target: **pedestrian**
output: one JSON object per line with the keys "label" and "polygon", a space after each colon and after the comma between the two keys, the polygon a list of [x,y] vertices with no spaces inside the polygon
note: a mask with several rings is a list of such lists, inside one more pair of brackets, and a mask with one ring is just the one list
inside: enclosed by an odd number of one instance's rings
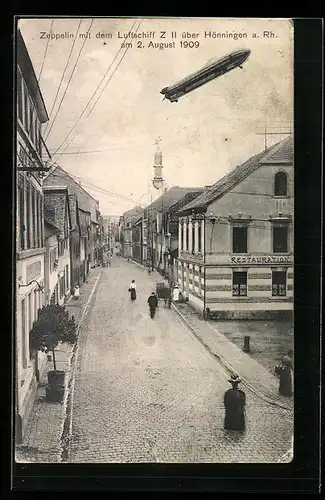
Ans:
{"label": "pedestrian", "polygon": [[155,292],[151,292],[153,293],[149,296],[147,303],[148,302],[150,314],[151,319],[153,319],[155,315],[156,309],[158,305],[158,301]]}
{"label": "pedestrian", "polygon": [[79,287],[77,284],[74,288],[74,300],[78,300],[80,296],[80,292]]}
{"label": "pedestrian", "polygon": [[173,291],[173,301],[175,302],[179,302],[179,298],[180,292],[178,285],[175,285]]}
{"label": "pedestrian", "polygon": [[136,300],[136,287],[135,280],[132,280],[132,281],[129,287],[129,290],[131,298],[132,301]]}
{"label": "pedestrian", "polygon": [[277,367],[280,378],[279,387],[279,393],[284,396],[289,397],[293,396],[293,361],[292,357],[294,352],[290,349],[287,354],[283,358],[281,364]]}
{"label": "pedestrian", "polygon": [[232,384],[232,388],[227,390],[224,395],[225,416],[224,425],[225,430],[230,430],[245,431],[245,414],[246,396],[244,391],[238,389],[238,385],[241,381],[240,377],[234,373],[228,381]]}

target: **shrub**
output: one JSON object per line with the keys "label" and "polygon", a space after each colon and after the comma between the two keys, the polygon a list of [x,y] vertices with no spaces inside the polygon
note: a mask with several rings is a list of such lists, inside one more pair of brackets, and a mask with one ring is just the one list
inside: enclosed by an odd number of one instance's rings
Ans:
{"label": "shrub", "polygon": [[54,370],[56,371],[55,350],[60,341],[72,345],[77,341],[77,329],[74,317],[69,318],[69,314],[65,307],[57,304],[50,304],[42,307],[30,333],[30,338],[32,346],[36,349],[45,352],[52,351],[53,357]]}

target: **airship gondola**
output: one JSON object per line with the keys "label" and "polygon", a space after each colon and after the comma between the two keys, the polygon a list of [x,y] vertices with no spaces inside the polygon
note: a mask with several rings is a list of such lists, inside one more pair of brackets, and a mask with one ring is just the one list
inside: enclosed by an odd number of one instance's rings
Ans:
{"label": "airship gondola", "polygon": [[242,65],[250,55],[251,50],[239,50],[227,55],[220,59],[216,59],[216,58],[209,60],[205,66],[196,72],[189,75],[173,85],[164,88],[159,92],[165,96],[163,97],[173,102],[177,102],[179,98],[197,88],[222,75],[239,66],[242,70]]}

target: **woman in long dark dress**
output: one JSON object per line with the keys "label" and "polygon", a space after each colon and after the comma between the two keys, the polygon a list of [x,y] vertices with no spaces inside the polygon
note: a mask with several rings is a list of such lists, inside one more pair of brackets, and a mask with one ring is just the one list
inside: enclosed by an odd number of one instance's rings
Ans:
{"label": "woman in long dark dress", "polygon": [[282,366],[279,375],[280,375],[279,392],[282,396],[291,397],[293,393],[293,364],[291,356],[284,356],[282,362]]}
{"label": "woman in long dark dress", "polygon": [[226,391],[224,395],[225,414],[224,427],[227,430],[232,430],[245,431],[245,412],[246,396],[244,391],[238,389],[238,385],[241,381],[237,375],[232,375],[229,381],[232,384],[232,388]]}
{"label": "woman in long dark dress", "polygon": [[131,299],[132,301],[136,300],[136,289],[135,280],[132,280],[132,281],[129,288]]}

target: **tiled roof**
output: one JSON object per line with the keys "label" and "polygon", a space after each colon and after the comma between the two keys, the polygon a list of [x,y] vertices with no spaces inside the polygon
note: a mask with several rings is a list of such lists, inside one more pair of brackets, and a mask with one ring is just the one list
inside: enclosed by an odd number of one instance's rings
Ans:
{"label": "tiled roof", "polygon": [[123,214],[123,218],[124,222],[132,222],[136,219],[138,219],[142,216],[143,212],[143,208],[140,206],[136,206]]}
{"label": "tiled roof", "polygon": [[62,239],[64,236],[64,228],[66,209],[68,206],[68,215],[69,213],[69,205],[68,201],[67,190],[62,188],[54,187],[43,187],[44,197],[44,217],[45,221],[59,229],[59,235]]}
{"label": "tiled roof", "polygon": [[292,163],[294,158],[294,141],[293,136],[291,136],[280,143],[281,147],[277,149],[262,162],[263,164],[278,163],[282,164],[287,162]]}
{"label": "tiled roof", "polygon": [[164,212],[174,205],[176,203],[182,199],[187,193],[202,191],[202,187],[182,187],[176,186],[171,188],[167,191],[161,196],[145,209],[149,211],[150,219],[158,212],[160,212],[163,207]]}
{"label": "tiled roof", "polygon": [[261,164],[274,163],[285,163],[293,161],[293,139],[291,136],[284,140],[257,154],[227,174],[215,183],[212,187],[205,191],[199,196],[179,211],[179,214],[184,213],[188,213],[194,210],[206,209],[207,206],[223,195],[257,169]]}
{"label": "tiled roof", "polygon": [[64,170],[58,166],[47,176],[43,183],[44,186],[63,185],[67,186],[69,194],[75,194],[77,198],[78,204],[81,209],[87,212],[90,212],[92,221],[97,223],[97,215],[96,210],[98,210],[98,202],[76,181]]}

